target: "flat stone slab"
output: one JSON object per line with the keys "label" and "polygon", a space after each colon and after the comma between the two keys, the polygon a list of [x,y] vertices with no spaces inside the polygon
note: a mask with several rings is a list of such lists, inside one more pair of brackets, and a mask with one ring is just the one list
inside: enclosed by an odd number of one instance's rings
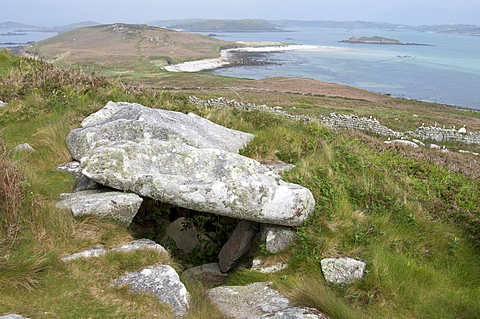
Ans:
{"label": "flat stone slab", "polygon": [[269,283],[262,282],[260,283],[255,283],[244,286],[223,286],[214,288],[207,291],[207,296],[215,306],[219,308],[224,315],[229,318],[244,319],[258,318],[268,313],[272,313],[292,307],[291,302],[277,291],[271,288]]}
{"label": "flat stone slab", "polygon": [[97,190],[86,190],[78,192],[61,194],[62,201],[61,199],[56,205],[58,209],[70,209],[75,217],[79,218],[90,215],[93,215],[101,218],[114,220],[126,225],[130,225],[140,206],[143,201],[141,197],[135,194],[115,191]]}
{"label": "flat stone slab", "polygon": [[218,307],[224,316],[231,319],[259,319],[263,318],[286,319],[329,319],[328,317],[317,310],[312,308],[299,308],[292,305],[289,300],[277,291],[271,288],[269,283],[261,282],[243,286],[226,286],[213,288],[207,291],[207,296],[216,307]]}
{"label": "flat stone slab", "polygon": [[183,143],[175,143],[149,139],[135,142],[129,141],[112,142],[107,146],[98,147],[82,158],[81,165],[83,174],[101,184],[125,191],[134,193],[185,208],[253,221],[288,226],[299,226],[315,208],[315,201],[311,192],[306,187],[282,181],[279,175],[253,159],[219,149],[203,149],[190,146]]}
{"label": "flat stone slab", "polygon": [[135,272],[129,273],[114,281],[111,285],[114,286],[126,284],[130,285],[131,290],[135,292],[144,292],[153,293],[161,301],[171,307],[173,312],[176,317],[181,317],[187,315],[189,306],[189,293],[183,284],[180,280],[178,275],[172,267],[167,265],[159,265],[161,266],[148,267],[139,272]]}

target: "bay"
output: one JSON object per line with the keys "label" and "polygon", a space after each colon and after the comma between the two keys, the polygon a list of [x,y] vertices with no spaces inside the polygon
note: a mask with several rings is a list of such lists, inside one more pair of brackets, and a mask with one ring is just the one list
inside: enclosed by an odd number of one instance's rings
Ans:
{"label": "bay", "polygon": [[40,32],[36,31],[36,32],[25,30],[27,31],[20,31],[16,29],[0,28],[0,48],[4,47],[9,48],[16,46],[22,45],[26,45],[27,43],[36,42],[43,40],[58,34],[57,32]]}
{"label": "bay", "polygon": [[[427,33],[403,30],[391,31],[376,29],[351,29],[317,28],[313,27],[303,28],[288,28],[285,32],[240,32],[218,33],[214,37],[229,41],[280,41],[298,44],[341,47],[341,50],[296,51],[256,54],[256,59],[261,59],[268,64],[226,67],[209,71],[213,74],[254,79],[277,76],[302,77],[348,85],[378,93],[409,99],[439,103],[476,109],[480,109],[480,37],[434,33]],[[427,44],[425,45],[386,45],[337,42],[352,36],[379,36],[392,38],[408,43]]]}

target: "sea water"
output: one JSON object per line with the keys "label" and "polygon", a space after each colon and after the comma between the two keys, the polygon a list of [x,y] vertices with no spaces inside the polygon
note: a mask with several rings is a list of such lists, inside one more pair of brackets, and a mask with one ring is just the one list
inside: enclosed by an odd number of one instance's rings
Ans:
{"label": "sea water", "polygon": [[27,30],[28,31],[21,31],[14,29],[0,28],[0,49],[3,47],[10,48],[16,46],[25,45],[28,43],[40,41],[58,34],[57,32],[41,32],[37,31],[35,32]]}
{"label": "sea water", "polygon": [[[340,47],[342,50],[314,51],[290,51],[278,53],[256,54],[256,59],[262,59],[268,64],[262,65],[226,67],[209,72],[215,74],[256,79],[277,76],[306,77],[324,81],[338,83],[398,97],[446,104],[471,108],[480,109],[480,37],[407,31],[391,31],[375,29],[355,29],[299,27],[287,29],[283,32],[241,32],[219,33],[215,37],[229,41],[275,41],[299,44]],[[10,29],[0,29],[0,34],[11,32],[27,34],[23,35],[0,35],[0,47],[10,47],[29,42],[42,40],[58,34],[54,32],[22,32]],[[337,41],[348,39],[352,36],[382,36],[410,43],[428,44],[428,46],[411,46],[341,43]]]}
{"label": "sea water", "polygon": [[[391,31],[375,29],[346,29],[304,27],[306,28],[290,28],[285,32],[262,32],[258,33],[244,32],[218,33],[215,37],[229,41],[280,41],[298,44],[339,47],[339,50],[291,51],[264,54],[257,58],[269,63],[263,65],[227,67],[210,71],[213,74],[255,79],[277,76],[304,77],[324,81],[338,83],[392,96],[464,107],[480,109],[480,37],[434,33],[427,33],[403,30]],[[427,45],[393,45],[346,43],[339,42],[352,36],[380,36],[396,39],[406,43],[415,43]]]}

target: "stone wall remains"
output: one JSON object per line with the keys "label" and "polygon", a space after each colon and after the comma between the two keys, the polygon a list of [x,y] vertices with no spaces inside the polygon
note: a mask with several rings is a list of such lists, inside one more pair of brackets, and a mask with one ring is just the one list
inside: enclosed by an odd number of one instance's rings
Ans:
{"label": "stone wall remains", "polygon": [[333,129],[348,129],[365,131],[389,137],[401,138],[412,137],[422,140],[430,140],[438,142],[453,141],[480,145],[480,132],[462,132],[462,130],[439,128],[441,127],[430,127],[422,126],[413,131],[401,132],[397,132],[381,124],[374,118],[359,117],[355,115],[346,115],[331,113],[329,116],[318,119],[305,115],[292,115],[282,111],[282,107],[269,107],[265,105],[256,105],[252,103],[244,103],[233,100],[228,100],[222,97],[216,99],[204,100],[198,98],[194,96],[189,97],[190,102],[200,105],[211,107],[234,108],[246,110],[260,110],[274,113],[278,115],[296,120],[311,122],[317,121],[326,125]]}

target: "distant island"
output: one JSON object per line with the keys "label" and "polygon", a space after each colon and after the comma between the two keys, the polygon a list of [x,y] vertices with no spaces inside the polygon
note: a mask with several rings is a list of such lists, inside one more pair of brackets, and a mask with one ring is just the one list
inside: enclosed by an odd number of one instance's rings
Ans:
{"label": "distant island", "polygon": [[254,19],[230,20],[223,20],[207,19],[203,20],[195,19],[189,20],[172,20],[164,21],[160,20],[152,21],[151,24],[156,26],[173,29],[194,32],[263,32],[284,31],[284,30],[271,24],[270,22],[264,20]]}
{"label": "distant island", "polygon": [[428,44],[412,43],[408,43],[400,41],[400,40],[383,37],[377,36],[369,37],[365,37],[363,36],[359,38],[358,39],[354,35],[347,40],[342,40],[338,42],[351,43],[357,43],[378,44],[399,45],[426,45]]}

